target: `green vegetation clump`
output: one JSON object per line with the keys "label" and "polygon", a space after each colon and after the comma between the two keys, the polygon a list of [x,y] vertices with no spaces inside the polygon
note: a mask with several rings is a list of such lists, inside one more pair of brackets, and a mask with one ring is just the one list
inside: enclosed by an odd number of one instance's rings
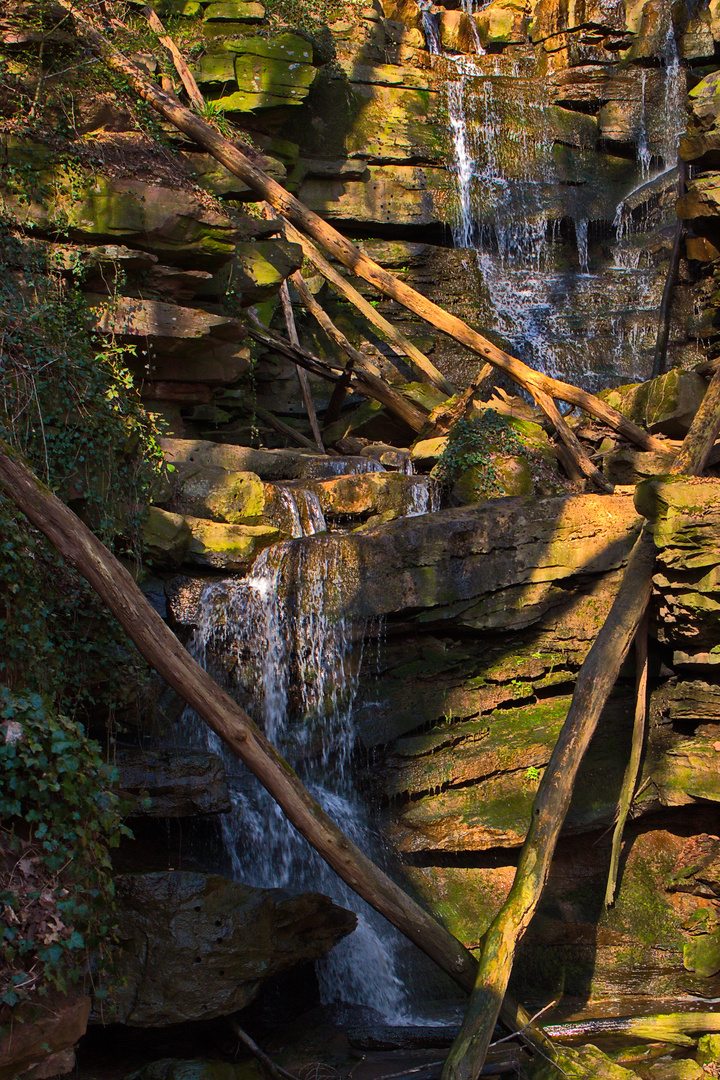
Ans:
{"label": "green vegetation clump", "polygon": [[91,968],[108,957],[114,942],[109,848],[128,832],[121,821],[118,797],[109,790],[115,774],[102,761],[99,745],[85,736],[82,726],[51,708],[49,701],[36,694],[16,694],[0,686],[0,884],[0,907],[2,911],[2,963],[0,967],[0,1003],[11,1007],[53,989],[64,991],[91,975]]}
{"label": "green vegetation clump", "polygon": [[438,479],[444,488],[451,489],[458,479],[470,469],[480,466],[482,470],[481,478],[474,484],[478,497],[489,499],[506,494],[494,460],[499,456],[518,456],[528,461],[531,473],[539,469],[542,464],[541,455],[529,447],[512,423],[492,409],[486,409],[479,420],[473,421],[463,418],[456,422],[450,432],[447,444],[431,474]]}
{"label": "green vegetation clump", "polygon": [[[7,494],[0,494],[0,822],[0,893],[2,956],[0,967],[0,1020],[7,1020],[9,1010],[53,989],[61,991],[91,975],[92,964],[105,965],[113,944],[112,887],[109,850],[125,832],[116,798],[109,792],[114,774],[102,762],[111,752],[117,718],[142,703],[147,677],[145,664],[89,586],[24,518]],[[14,234],[8,226],[0,252],[0,440],[4,450],[19,457],[131,567],[141,567],[143,518],[161,462],[153,427],[132,384],[125,347],[90,336],[74,269],[59,271],[50,264],[47,245]],[[101,741],[87,737],[86,728],[93,730]]]}

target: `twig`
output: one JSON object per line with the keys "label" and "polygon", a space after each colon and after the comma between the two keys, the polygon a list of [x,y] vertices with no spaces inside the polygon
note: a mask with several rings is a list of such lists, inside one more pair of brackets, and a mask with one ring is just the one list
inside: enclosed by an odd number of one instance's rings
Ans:
{"label": "twig", "polygon": [[250,1051],[258,1060],[273,1080],[299,1080],[296,1076],[274,1063],[271,1059],[240,1026],[235,1020],[231,1020],[230,1025],[234,1033],[238,1038]]}

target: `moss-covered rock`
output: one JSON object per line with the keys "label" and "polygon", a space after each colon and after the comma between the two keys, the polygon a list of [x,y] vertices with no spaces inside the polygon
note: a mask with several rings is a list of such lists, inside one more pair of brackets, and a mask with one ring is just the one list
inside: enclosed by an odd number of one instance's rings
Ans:
{"label": "moss-covered rock", "polygon": [[241,525],[221,523],[188,516],[186,520],[191,532],[191,538],[188,548],[188,560],[194,564],[215,569],[238,570],[247,570],[257,556],[264,549],[281,538],[279,530],[271,525]]}
{"label": "moss-covered rock", "polygon": [[530,17],[530,4],[525,0],[492,0],[475,18],[481,42],[484,47],[515,42],[526,41]]}
{"label": "moss-covered rock", "polygon": [[169,512],[158,507],[151,506],[143,528],[143,541],[150,558],[154,561],[162,563],[178,564],[184,557],[189,547],[191,539],[190,527],[181,515]]}
{"label": "moss-covered rock", "polygon": [[283,281],[302,265],[303,255],[300,245],[282,240],[264,240],[266,241],[243,242],[237,244],[229,275],[229,291],[234,295],[239,296],[244,304],[251,304],[274,295],[278,290]]}
{"label": "moss-covered rock", "polygon": [[680,438],[684,437],[705,394],[706,383],[698,373],[673,369],[664,375],[644,383],[623,386],[601,392],[599,396],[634,422],[647,427],[651,432],[665,435],[671,438]]}
{"label": "moss-covered rock", "polygon": [[287,33],[267,38],[259,37],[229,38],[204,54],[199,61],[195,74],[199,83],[223,83],[223,93],[216,100],[217,106],[229,112],[252,112],[262,109],[301,104],[319,73],[313,64],[312,47],[301,37]]}
{"label": "moss-covered rock", "polygon": [[172,497],[172,508],[180,512],[198,518],[206,518],[216,522],[223,522],[234,525],[260,525],[263,521],[267,503],[266,487],[256,474],[249,472],[232,472],[217,466],[206,467],[190,465],[178,469]]}
{"label": "moss-covered rock", "polygon": [[715,1064],[720,1062],[720,1034],[707,1034],[700,1037],[698,1042],[697,1059],[701,1065],[708,1064]]}

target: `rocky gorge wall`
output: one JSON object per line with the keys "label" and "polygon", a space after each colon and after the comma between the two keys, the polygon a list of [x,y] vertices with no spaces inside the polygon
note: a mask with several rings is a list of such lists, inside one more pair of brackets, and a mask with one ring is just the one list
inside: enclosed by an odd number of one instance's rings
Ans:
{"label": "rocky gorge wall", "polygon": [[[572,493],[527,403],[511,404],[546,464],[499,492],[516,498],[430,511],[438,486],[427,474],[442,448],[410,448],[411,432],[389,416],[352,398],[334,439],[348,439],[331,458],[289,448],[255,409],[267,409],[307,437],[309,432],[292,365],[247,338],[246,308],[278,323],[280,284],[303,260],[243,184],[111,85],[75,84],[47,71],[41,127],[24,127],[8,98],[3,107],[3,260],[19,295],[38,266],[80,292],[91,332],[123,350],[146,408],[167,423],[162,449],[173,471],[154,494],[145,536],[150,564],[143,588],[185,643],[193,640],[204,588],[247,573],[280,541],[290,541],[289,572],[326,580],[326,613],[379,643],[377,663],[361,666],[355,704],[356,764],[369,805],[379,807],[405,881],[473,949],[510,885],[532,799],[568,704],[574,678],[608,609],[640,519],[628,489],[609,497]],[[670,362],[688,365],[715,351],[717,11],[710,5],[571,5],[497,0],[475,13],[435,4],[428,9],[444,55],[430,54],[421,9],[409,0],[360,8],[310,33],[252,1],[162,9],[213,108],[240,124],[256,161],[398,275],[526,358],[593,386],[647,378],[671,242],[677,178],[668,118],[684,112],[683,81],[690,87],[690,125],[680,149],[694,170],[678,209],[688,228],[673,309]],[[720,703],[716,689],[717,493],[711,483],[698,504],[692,486],[646,490],[660,548],[654,595],[652,723],[617,905],[601,910],[608,841],[633,707],[630,664],[607,710],[581,779],[546,900],[523,945],[515,989],[528,1003],[556,996],[632,1009],[640,999],[711,997],[718,993],[717,756]],[[220,835],[231,801],[224,762],[189,740],[178,701],[159,694],[119,742],[120,786],[139,803],[133,819],[138,843],[122,847],[116,864],[133,969],[114,1003],[116,1020],[138,1027],[227,1015],[248,1005],[268,979],[324,952],[354,927],[354,916],[315,892],[294,896],[232,882]],[[377,303],[461,389],[474,379],[478,365],[435,331],[381,299]],[[1,27],[6,79],[22,81],[36,64],[37,31],[6,9]],[[315,277],[309,283],[350,338],[381,364],[392,351]],[[659,464],[590,434],[613,480],[633,484]],[[705,385],[694,372],[694,405],[663,401],[647,425],[674,440],[683,435]],[[134,57],[158,78],[168,71],[156,43],[139,36]],[[46,47],[59,59],[71,45],[49,7]],[[301,318],[301,339],[324,356],[333,346]],[[425,385],[402,389],[429,409],[439,402]],[[233,652],[216,658],[221,676],[246,658]],[[69,484],[62,495],[83,512],[83,488]],[[329,401],[328,386],[310,377],[319,409]],[[460,154],[463,124],[470,164]]]}

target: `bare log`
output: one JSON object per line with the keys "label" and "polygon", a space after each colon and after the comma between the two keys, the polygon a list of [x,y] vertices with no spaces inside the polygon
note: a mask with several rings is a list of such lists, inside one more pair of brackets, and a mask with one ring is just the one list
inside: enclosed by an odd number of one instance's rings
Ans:
{"label": "bare log", "polygon": [[293,226],[290,222],[285,221],[285,233],[287,238],[301,245],[305,256],[331,285],[378,329],[396,354],[407,358],[421,377],[450,395],[455,394],[455,388],[419,349],[387,320],[339,273],[326,261],[311,240]]}
{"label": "bare log", "polygon": [[[296,363],[296,371],[306,411],[317,447],[323,453],[325,452],[314,403],[306,371]],[[293,346],[299,347],[300,343],[297,331],[286,279],[280,287],[280,295],[288,337]]]}
{"label": "bare log", "polygon": [[[617,595],[606,620],[580,670],[568,714],[533,803],[529,828],[508,898],[484,936],[476,983],[461,1029],[443,1068],[442,1080],[474,1080],[479,1075],[489,1046],[501,1001],[511,973],[517,943],[526,930],[540,900],[562,825],[565,819],[578,770],[626,654],[646,612],[650,597],[655,554],[651,530],[646,525],[633,549]],[[706,456],[720,429],[720,371],[713,378],[671,471],[696,474],[702,470]]]}
{"label": "bare log", "polygon": [[[380,377],[371,372],[368,365],[366,370],[353,374],[353,386],[364,396],[377,400],[418,433],[424,426],[428,416],[420,408],[405,399],[398,391],[391,387]],[[294,345],[270,331],[260,323],[258,319],[250,314],[249,332],[252,337],[263,342],[300,365],[334,382],[338,382],[341,376],[331,374],[331,368],[343,370],[339,363],[325,362],[301,346]]]}
{"label": "bare log", "polygon": [[[0,443],[0,486],[67,562],[74,566],[103,600],[148,663],[178,693],[245,764],[276,801],[290,821],[347,884],[410,939],[466,991],[473,986],[476,962],[471,953],[355,846],[312,797],[291,768],[244,711],[189,654],[140,591],[130,574],[70,509],[42,484],[6,444]],[[547,1054],[554,1045],[530,1020],[526,1011],[509,997],[503,1005],[501,1017],[511,1030],[522,1030],[524,1039]]]}
{"label": "bare log", "polygon": [[532,395],[537,390],[578,407],[595,416],[629,440],[647,450],[664,450],[663,444],[596,397],[576,387],[534,370],[497,347],[457,317],[447,312],[370,259],[356,246],[255,165],[235,146],[189,110],[180,105],[151,82],[140,69],[115,48],[68,0],[58,0],[61,6],[72,13],[84,40],[103,57],[107,65],[120,72],[131,82],[138,94],[175,126],[203,147],[288,220],[315,240],[330,254],[354,273],[428,322],[431,326],[444,332],[502,371]]}
{"label": "bare log", "polygon": [[173,62],[188,95],[193,104],[201,112],[205,106],[205,100],[189,68],[172,38],[168,35],[166,30],[156,13],[148,6],[141,8],[141,13],[147,20],[150,26],[166,49],[170,52]]}
{"label": "bare log", "polygon": [[618,807],[618,817],[613,833],[611,857],[605,896],[605,905],[609,907],[614,903],[622,843],[623,833],[635,792],[640,766],[645,735],[647,714],[648,658],[648,615],[646,610],[635,639],[636,673],[636,698],[631,753],[623,778]]}

